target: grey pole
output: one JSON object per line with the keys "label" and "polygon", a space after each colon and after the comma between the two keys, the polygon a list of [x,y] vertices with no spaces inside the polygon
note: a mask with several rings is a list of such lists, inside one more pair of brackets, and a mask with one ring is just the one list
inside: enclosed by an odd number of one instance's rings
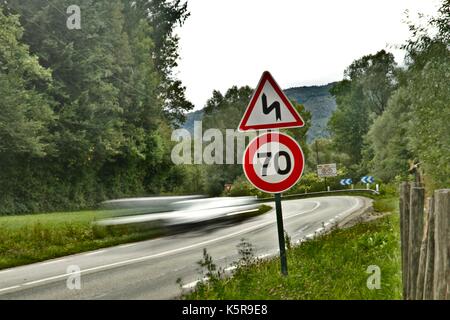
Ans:
{"label": "grey pole", "polygon": [[281,272],[284,276],[288,276],[287,260],[285,246],[284,230],[282,216],[281,195],[280,193],[276,193],[275,196],[276,213],[277,219],[278,236],[279,240],[280,255],[281,267]]}

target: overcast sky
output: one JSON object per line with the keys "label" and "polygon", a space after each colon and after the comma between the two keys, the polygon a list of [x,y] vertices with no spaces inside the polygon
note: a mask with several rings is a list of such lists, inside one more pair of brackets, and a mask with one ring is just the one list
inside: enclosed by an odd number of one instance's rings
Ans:
{"label": "overcast sky", "polygon": [[374,53],[383,48],[392,51],[400,64],[404,58],[401,51],[391,47],[403,43],[409,36],[408,28],[404,21],[407,8],[413,17],[418,12],[433,14],[437,11],[439,0],[246,0],[188,0],[188,7],[191,14],[183,27],[177,31],[180,37],[180,59],[177,74],[187,88],[187,97],[198,109],[202,108],[214,89],[224,92],[233,85],[248,85],[255,87],[263,71],[268,69],[283,88],[310,85],[319,85],[342,79],[344,69],[354,60],[366,54]]}

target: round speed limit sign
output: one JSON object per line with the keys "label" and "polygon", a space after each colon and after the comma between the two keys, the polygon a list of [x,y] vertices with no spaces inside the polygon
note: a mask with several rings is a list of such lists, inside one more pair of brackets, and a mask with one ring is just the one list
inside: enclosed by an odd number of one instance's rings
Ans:
{"label": "round speed limit sign", "polygon": [[304,168],[304,155],[298,143],[289,136],[281,133],[268,133],[257,137],[251,141],[244,153],[243,164],[244,173],[249,181],[257,188],[268,193],[280,193],[289,189],[300,179]]}

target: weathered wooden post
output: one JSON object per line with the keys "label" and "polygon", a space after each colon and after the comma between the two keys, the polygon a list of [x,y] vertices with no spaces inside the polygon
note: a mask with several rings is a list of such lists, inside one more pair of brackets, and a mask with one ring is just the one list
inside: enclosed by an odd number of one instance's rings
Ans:
{"label": "weathered wooden post", "polygon": [[435,251],[434,274],[434,299],[442,300],[443,299],[450,299],[449,287],[450,277],[450,260],[449,262],[450,256],[449,250],[450,244],[450,229],[449,225],[450,221],[450,189],[443,189],[441,190],[436,190],[434,194],[435,200]]}
{"label": "weathered wooden post", "polygon": [[409,250],[408,244],[409,222],[410,200],[410,184],[407,182],[403,182],[400,187],[400,205],[399,203],[400,221],[401,252],[402,260],[402,271],[403,293],[403,299],[408,299],[409,285],[408,287],[409,279],[409,269],[408,256]]}
{"label": "weathered wooden post", "polygon": [[426,255],[426,260],[424,273],[424,290],[423,299],[428,300],[433,300],[433,287],[434,283],[433,278],[434,269],[435,245],[435,229],[434,196],[429,199],[429,206],[427,221],[427,238],[428,236]]}
{"label": "weathered wooden post", "polygon": [[408,299],[415,299],[417,290],[417,283],[421,243],[423,235],[424,204],[424,188],[420,186],[421,185],[416,183],[411,187],[410,202],[409,234],[408,236],[409,240],[409,279],[410,288],[408,295]]}
{"label": "weathered wooden post", "polygon": [[427,256],[428,242],[431,241],[429,237],[429,222],[430,218],[429,217],[431,213],[430,210],[430,197],[427,202],[428,202],[428,210],[425,215],[423,233],[420,250],[419,257],[418,273],[417,278],[415,300],[424,300],[425,273],[426,269]]}

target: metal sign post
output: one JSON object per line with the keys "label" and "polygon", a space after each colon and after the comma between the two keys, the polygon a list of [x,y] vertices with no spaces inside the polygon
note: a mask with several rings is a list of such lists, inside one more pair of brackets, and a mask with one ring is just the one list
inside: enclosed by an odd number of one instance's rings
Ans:
{"label": "metal sign post", "polygon": [[276,192],[275,197],[276,214],[277,220],[278,237],[279,241],[280,258],[281,266],[281,273],[285,276],[289,275],[288,274],[287,261],[285,245],[284,230],[282,215],[281,194]]}

